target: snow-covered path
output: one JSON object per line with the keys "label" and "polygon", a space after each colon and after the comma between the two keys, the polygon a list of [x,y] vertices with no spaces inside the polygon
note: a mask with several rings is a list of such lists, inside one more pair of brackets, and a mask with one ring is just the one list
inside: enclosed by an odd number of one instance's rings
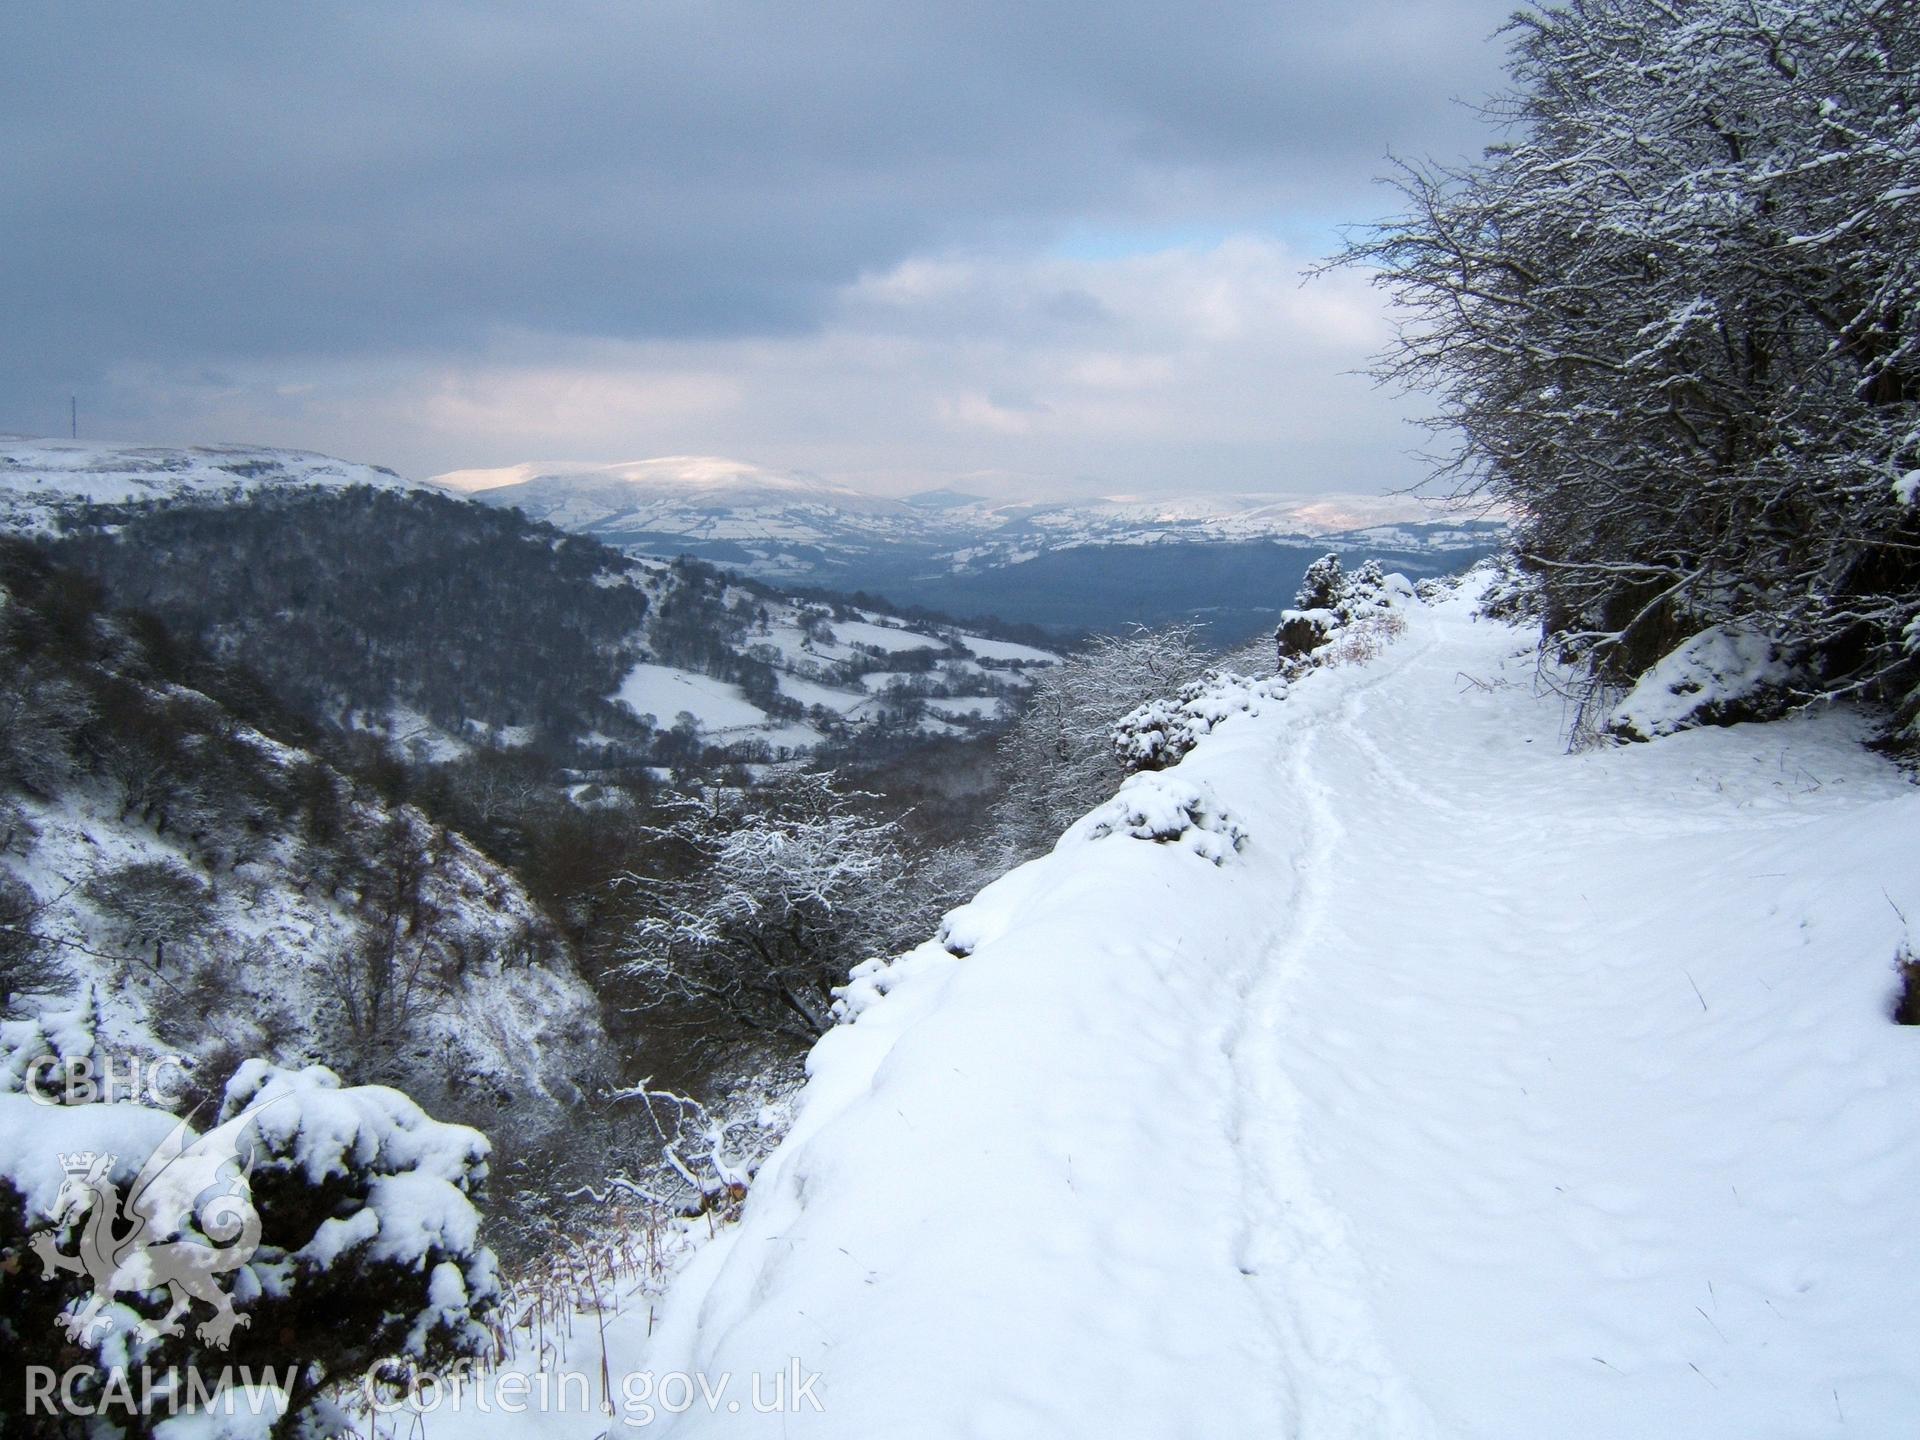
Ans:
{"label": "snow-covered path", "polygon": [[1245,827],[1248,844],[1217,866],[1201,852],[1217,835],[1162,845],[1078,825],[1052,854],[999,881],[875,985],[887,992],[819,1046],[800,1122],[757,1182],[744,1221],[683,1276],[658,1336],[615,1368],[819,1374],[824,1413],[661,1415],[676,1433],[871,1436],[1734,1437],[1920,1434],[1920,1035],[1885,1020],[1900,909],[1920,917],[1920,798],[1837,717],[1680,736],[1650,745],[1563,754],[1558,702],[1535,695],[1525,638],[1451,602],[1412,614],[1408,632],[1372,665],[1325,671],[1221,726],[1172,771],[1130,782],[1137,799],[1200,797]]}
{"label": "snow-covered path", "polygon": [[1338,724],[1317,727],[1301,774],[1344,777],[1330,844],[1342,861],[1325,910],[1306,917],[1315,954],[1270,1013],[1272,1054],[1301,1093],[1300,1138],[1317,1188],[1350,1225],[1387,1346],[1447,1434],[1533,1436],[1920,1434],[1920,1253],[1911,1242],[1920,1146],[1914,1123],[1920,1052],[1883,1012],[1899,925],[1889,893],[1912,915],[1920,797],[1827,722],[1692,734],[1649,747],[1561,755],[1557,707],[1533,701],[1524,685],[1531,662],[1504,655],[1499,630],[1472,631],[1452,608],[1426,620],[1430,640],[1393,657],[1387,683],[1348,690]]}

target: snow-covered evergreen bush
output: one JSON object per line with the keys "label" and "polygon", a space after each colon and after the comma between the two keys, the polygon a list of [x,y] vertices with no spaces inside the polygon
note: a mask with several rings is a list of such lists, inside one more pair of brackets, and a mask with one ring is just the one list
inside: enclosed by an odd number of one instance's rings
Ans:
{"label": "snow-covered evergreen bush", "polygon": [[[1330,553],[1310,565],[1292,607],[1284,610],[1274,636],[1278,663],[1283,673],[1296,673],[1315,664],[1360,662],[1371,658],[1381,642],[1399,632],[1392,617],[1395,608],[1417,601],[1416,589],[1403,575],[1384,573],[1377,560],[1369,559],[1353,572],[1345,572],[1337,556]],[[1344,636],[1345,644],[1338,652],[1326,649],[1336,636]]]}
{"label": "snow-covered evergreen bush", "polygon": [[[0,1410],[10,1434],[65,1435],[73,1421],[60,1415],[27,1415],[27,1366],[91,1367],[74,1388],[82,1404],[101,1401],[113,1367],[195,1373],[209,1385],[224,1371],[274,1372],[286,1410],[282,1434],[330,1414],[324,1391],[376,1367],[437,1369],[489,1354],[496,1294],[495,1261],[478,1234],[489,1144],[476,1130],[435,1121],[399,1090],[344,1086],[322,1066],[293,1071],[249,1061],[228,1082],[212,1126],[201,1135],[173,1114],[136,1101],[55,1104],[66,1093],[46,1082],[47,1061],[100,1060],[97,1006],[0,1028],[0,1329],[10,1360],[0,1371]],[[169,1291],[137,1261],[175,1239],[234,1256],[209,1271],[218,1299]],[[134,1203],[140,1181],[176,1152],[190,1159],[204,1139],[215,1160],[190,1171],[172,1206]],[[169,1411],[159,1403],[144,1414],[107,1405],[88,1433],[99,1437],[152,1436]],[[104,1296],[81,1237],[88,1227],[105,1224],[126,1263]]]}

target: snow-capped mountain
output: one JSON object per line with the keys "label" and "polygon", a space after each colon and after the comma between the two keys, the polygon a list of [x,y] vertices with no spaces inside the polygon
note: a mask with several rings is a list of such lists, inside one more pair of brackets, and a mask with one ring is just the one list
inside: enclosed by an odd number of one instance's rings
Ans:
{"label": "snow-capped mountain", "polygon": [[399,491],[432,488],[383,467],[354,463],[304,451],[254,446],[170,447],[112,444],[0,435],[0,529],[25,532],[45,530],[56,517],[91,506],[191,500],[210,501],[242,498],[258,491],[300,486],[339,488],[362,486]]}

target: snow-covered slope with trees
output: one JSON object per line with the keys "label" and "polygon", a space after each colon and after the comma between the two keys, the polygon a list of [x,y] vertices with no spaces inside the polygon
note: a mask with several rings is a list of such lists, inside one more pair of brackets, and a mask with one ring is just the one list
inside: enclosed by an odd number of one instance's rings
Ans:
{"label": "snow-covered slope with trees", "polygon": [[[1910,1434],[1920,1422],[1920,1256],[1910,1238],[1920,1162],[1916,1033],[1889,1023],[1892,965],[1920,899],[1911,860],[1920,796],[1844,712],[1566,752],[1563,705],[1537,686],[1533,639],[1454,598],[1404,609],[1406,628],[1282,686],[1236,687],[1174,767],[1129,779],[1119,798],[948,918],[940,938],[855,977],[844,1023],[817,1045],[794,1129],[757,1178],[742,1221],[692,1263],[660,1323],[630,1316],[608,1330],[613,1372],[818,1370],[824,1413],[657,1415],[669,1433],[867,1436],[1590,1436],[1789,1437]],[[545,1418],[553,1434],[604,1429],[593,1416]]]}
{"label": "snow-covered slope with trees", "polygon": [[218,1085],[239,1060],[263,1055],[283,1064],[325,1063],[356,1078],[401,1083],[441,1105],[504,1124],[508,1105],[524,1134],[554,1128],[594,1082],[604,1041],[597,1004],[555,927],[516,877],[451,830],[240,716],[193,681],[246,697],[246,689],[149,621],[105,611],[80,581],[14,541],[0,546],[0,1017],[0,1049],[32,1054],[43,1014],[78,1009],[102,1053],[182,1056],[200,1089]]}
{"label": "snow-covered slope with trees", "polygon": [[[62,560],[102,580],[115,603],[156,613],[177,631],[258,672],[283,699],[325,730],[374,736],[411,761],[452,763],[488,748],[534,750],[584,766],[784,757],[846,742],[985,734],[1006,721],[1031,666],[1054,658],[1030,647],[825,599],[806,599],[726,581],[707,568],[643,560],[368,466],[283,450],[106,447],[46,440],[0,442],[0,529],[47,541]],[[683,711],[693,724],[669,736]]]}

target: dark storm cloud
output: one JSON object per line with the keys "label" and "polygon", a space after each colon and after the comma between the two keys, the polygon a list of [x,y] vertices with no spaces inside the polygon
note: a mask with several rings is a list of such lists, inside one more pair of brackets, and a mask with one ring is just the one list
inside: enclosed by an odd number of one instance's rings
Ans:
{"label": "dark storm cloud", "polygon": [[1331,4],[957,3],[649,3],[501,4],[13,3],[0,10],[0,287],[7,323],[0,429],[19,405],[126,363],[184,364],[195,357],[340,356],[477,348],[502,330],[639,340],[795,333],[814,324],[840,286],[915,254],[966,244],[1043,246],[1063,228],[1344,219],[1373,208],[1364,186],[1386,148],[1456,150],[1476,133],[1446,97],[1485,89],[1498,55],[1485,41],[1502,10],[1481,0]]}

